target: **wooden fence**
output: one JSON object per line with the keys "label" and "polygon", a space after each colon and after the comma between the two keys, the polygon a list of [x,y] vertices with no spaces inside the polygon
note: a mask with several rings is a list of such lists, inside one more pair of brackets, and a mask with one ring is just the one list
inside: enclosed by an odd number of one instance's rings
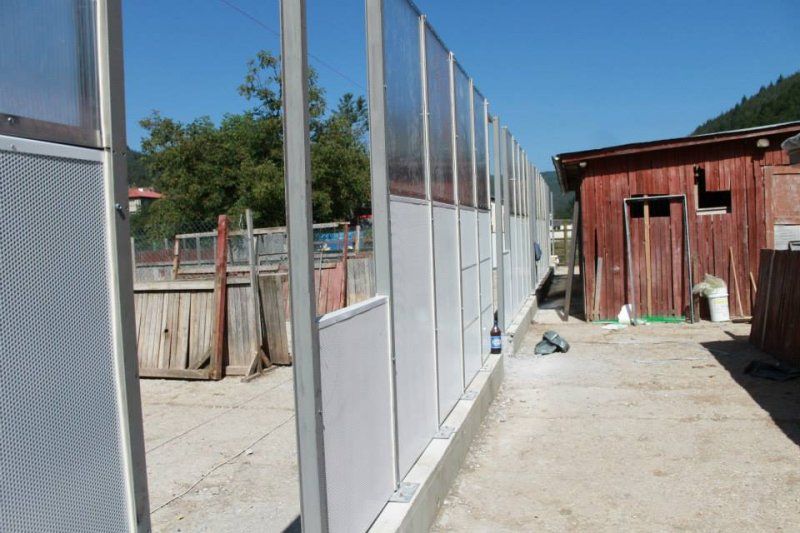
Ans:
{"label": "wooden fence", "polygon": [[755,307],[750,336],[750,342],[780,360],[793,366],[800,367],[800,251],[778,250],[761,250],[760,259],[759,280]]}
{"label": "wooden fence", "polygon": [[[199,271],[191,265],[182,266],[179,253],[175,255],[174,265],[150,265],[164,270],[161,281],[146,281],[138,277],[135,288],[136,323],[141,377],[196,379],[219,379],[225,375],[254,375],[265,366],[291,363],[286,317],[290,316],[288,277],[285,266],[259,264],[256,242],[259,237],[253,230],[248,212],[248,228],[244,242],[249,265],[231,265],[226,216],[221,217],[214,241],[225,243],[214,250],[214,264]],[[315,271],[317,314],[323,315],[372,297],[375,292],[374,265],[372,254],[348,253],[346,237],[339,258],[319,259]]]}
{"label": "wooden fence", "polygon": [[[282,292],[286,274],[259,276],[254,268],[245,276],[230,275],[227,270],[226,248],[224,244],[217,249],[214,280],[184,280],[137,283],[134,288],[140,377],[199,379],[220,379],[225,375],[254,375],[265,366],[291,363],[288,347]],[[219,234],[225,236],[227,232],[227,217],[221,216]],[[228,239],[222,238],[219,242],[226,243]]]}

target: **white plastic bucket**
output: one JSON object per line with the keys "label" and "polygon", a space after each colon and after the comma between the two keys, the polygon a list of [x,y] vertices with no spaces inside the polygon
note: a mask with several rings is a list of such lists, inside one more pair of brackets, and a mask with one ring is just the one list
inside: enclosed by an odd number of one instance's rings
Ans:
{"label": "white plastic bucket", "polygon": [[728,294],[725,289],[717,289],[708,294],[708,300],[711,319],[712,322],[725,322],[730,321]]}

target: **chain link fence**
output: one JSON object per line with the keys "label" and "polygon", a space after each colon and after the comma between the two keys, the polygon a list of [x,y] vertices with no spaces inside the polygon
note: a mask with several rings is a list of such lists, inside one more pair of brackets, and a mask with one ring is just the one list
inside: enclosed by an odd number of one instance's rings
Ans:
{"label": "chain link fence", "polygon": [[[171,226],[139,223],[133,222],[131,245],[135,268],[135,280],[139,282],[162,281],[213,277],[217,242],[217,222],[201,221],[185,221]],[[341,222],[314,224],[314,247],[316,263],[321,266],[343,260],[345,248],[350,259],[371,258],[373,247],[372,219],[364,218],[353,224]],[[253,227],[252,231],[255,251],[255,261],[259,272],[288,271],[288,238],[285,227]],[[234,273],[248,271],[250,263],[247,241],[248,230],[245,216],[229,218],[227,261],[229,272]]]}

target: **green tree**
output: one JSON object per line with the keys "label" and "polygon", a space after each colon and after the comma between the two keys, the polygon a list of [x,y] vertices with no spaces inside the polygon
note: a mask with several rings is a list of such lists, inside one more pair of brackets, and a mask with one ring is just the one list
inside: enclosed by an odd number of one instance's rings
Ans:
{"label": "green tree", "polygon": [[[135,222],[135,226],[154,228],[150,231],[166,235],[182,230],[186,220],[211,225],[222,212],[237,219],[247,207],[253,210],[255,222],[261,226],[277,226],[285,224],[282,127],[279,59],[268,52],[262,50],[249,64],[239,92],[255,105],[243,113],[226,115],[218,126],[205,116],[185,124],[154,112],[139,122],[148,133],[142,144],[142,158],[148,176],[153,176],[153,185],[166,196],[152,204]],[[309,82],[314,216],[316,221],[345,220],[369,204],[369,161],[366,138],[367,126],[367,108],[365,99],[348,94],[343,96],[335,110],[326,115],[324,91],[318,84],[316,73],[311,72]]]}

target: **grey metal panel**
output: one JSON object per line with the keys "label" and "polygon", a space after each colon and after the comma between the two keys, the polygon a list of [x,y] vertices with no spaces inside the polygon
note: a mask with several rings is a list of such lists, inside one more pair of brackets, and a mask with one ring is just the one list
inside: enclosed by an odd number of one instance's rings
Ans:
{"label": "grey metal panel", "polygon": [[463,345],[464,383],[468,384],[481,367],[482,363],[481,338],[481,322],[479,274],[479,266],[475,265],[462,272],[462,280],[464,305],[462,314],[463,328]]}
{"label": "grey metal panel", "polygon": [[456,210],[443,207],[433,206],[435,285],[437,337],[437,362],[439,397],[439,422],[443,421],[455,405],[464,390],[461,334],[461,295],[459,261],[458,222]]}
{"label": "grey metal panel", "polygon": [[430,206],[390,200],[393,289],[392,300],[395,337],[396,377],[396,398],[399,477],[404,477],[438,429],[436,361],[435,356],[433,294],[433,274],[429,258],[432,253],[430,238]]}
{"label": "grey metal panel", "polygon": [[[0,151],[0,265],[4,278],[0,299],[0,348],[4,369],[0,376],[0,465],[3,486],[0,492],[0,531],[126,531],[132,516],[124,460],[113,332],[112,303],[103,164],[90,160],[70,159],[19,152]],[[38,363],[49,355],[65,365]],[[64,209],[64,191],[69,191],[71,209]]]}
{"label": "grey metal panel", "polygon": [[388,298],[380,296],[323,317],[320,322],[321,375],[328,504],[330,532],[366,531],[394,491],[393,437],[390,385],[391,371],[389,352]]}
{"label": "grey metal panel", "polygon": [[480,286],[481,330],[481,354],[484,356],[489,353],[489,332],[492,326],[493,302],[491,232],[490,219],[491,215],[487,212],[478,212],[478,219],[479,249],[480,264],[479,268]]}
{"label": "grey metal panel", "polygon": [[382,27],[383,32],[384,60],[385,123],[387,171],[392,194],[426,198],[423,156],[422,86],[420,57],[419,14],[407,0],[383,0]]}
{"label": "grey metal panel", "polygon": [[463,270],[478,263],[478,245],[477,224],[478,212],[473,209],[460,209],[460,229],[461,251],[461,265]]}
{"label": "grey metal panel", "polygon": [[511,271],[512,267],[511,262],[511,253],[507,251],[503,253],[503,274],[504,278],[503,283],[503,297],[505,322],[502,329],[508,328],[513,318],[513,299],[511,279],[512,275]]}
{"label": "grey metal panel", "polygon": [[478,212],[473,209],[460,209],[461,266],[462,319],[463,331],[464,382],[469,383],[482,364],[480,334],[481,295],[478,241]]}

